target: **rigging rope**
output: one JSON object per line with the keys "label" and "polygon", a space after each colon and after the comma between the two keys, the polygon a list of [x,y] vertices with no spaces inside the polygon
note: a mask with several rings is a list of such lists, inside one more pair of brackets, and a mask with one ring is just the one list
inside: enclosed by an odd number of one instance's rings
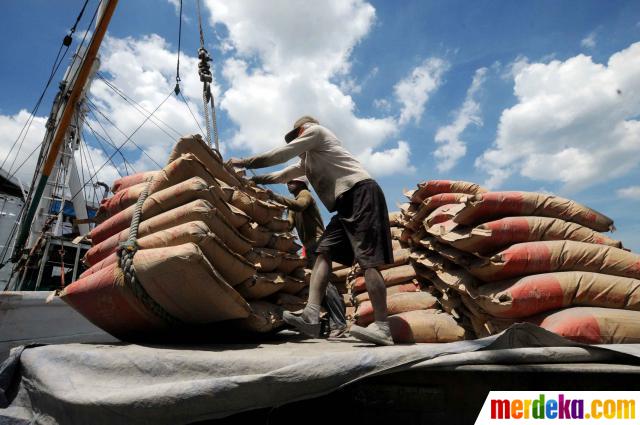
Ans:
{"label": "rigging rope", "polygon": [[[127,95],[122,89],[118,88],[115,84],[104,77],[104,75],[97,71],[97,77],[101,80],[112,90],[119,96],[144,116],[145,116],[151,113],[139,103],[132,98]],[[179,137],[183,134],[161,119],[157,117],[152,117],[154,118],[151,122],[173,140],[173,136],[155,122],[156,120],[161,123],[174,133]],[[91,102],[97,110],[98,109],[96,103]]]}
{"label": "rigging rope", "polygon": [[[171,96],[173,93],[172,89],[162,102],[154,109],[150,115],[146,117],[143,121],[126,139],[123,143],[119,145],[118,150],[122,148],[125,144],[131,140],[131,139],[146,123],[164,104]],[[115,156],[116,152],[113,152],[107,159],[95,172],[90,178],[91,181],[108,163]],[[84,182],[82,188],[72,196],[71,201],[77,196],[88,183],[89,182]],[[154,159],[153,161],[158,167],[162,168]]]}
{"label": "rigging rope", "polygon": [[[101,111],[97,107],[93,102],[90,102],[94,111],[101,115],[106,121],[110,124],[119,132],[124,136],[127,137],[127,134],[122,130]],[[162,169],[162,166],[150,156],[146,152],[146,151],[139,146],[135,141],[131,140],[131,143],[139,150],[158,167]],[[152,117],[155,111],[149,115],[145,115],[145,120],[143,124]],[[175,140],[172,136],[168,135],[173,142]],[[113,147],[118,151],[120,151],[120,148]],[[134,132],[128,139],[136,132]],[[167,99],[162,102],[164,103]]]}
{"label": "rigging rope", "polygon": [[[8,172],[10,174],[31,126],[32,122],[51,83],[68,52],[72,39],[72,37],[83,14],[89,0],[86,0],[72,27],[69,32],[64,38],[60,46],[52,66],[50,74],[44,88],[41,93],[29,117],[22,128],[12,146],[9,152],[0,165],[0,168],[3,168],[7,160],[10,156],[14,148],[20,139],[22,138],[14,159]],[[63,48],[65,48],[63,53],[61,54]],[[75,57],[72,64],[76,61]]]}

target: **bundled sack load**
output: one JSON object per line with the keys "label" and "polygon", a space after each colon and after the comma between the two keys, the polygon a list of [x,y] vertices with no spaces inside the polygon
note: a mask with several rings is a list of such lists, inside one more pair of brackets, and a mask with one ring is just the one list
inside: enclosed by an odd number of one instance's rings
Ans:
{"label": "bundled sack load", "polygon": [[217,271],[196,244],[189,243],[172,247],[141,250],[133,257],[134,280],[115,263],[69,285],[60,293],[60,297],[93,323],[113,335],[123,339],[137,339],[141,334],[150,334],[190,324],[203,324],[225,320],[247,318],[251,312],[249,305]]}
{"label": "bundled sack load", "polygon": [[284,307],[277,303],[279,293],[294,296],[305,289],[304,260],[296,254],[300,246],[288,231],[288,223],[283,217],[284,207],[269,200],[267,191],[250,185],[243,176],[223,163],[221,156],[206,145],[199,135],[181,138],[174,148],[168,163],[162,170],[140,173],[117,180],[113,186],[114,196],[103,201],[98,216],[99,223],[88,236],[93,245],[83,260],[89,267],[77,280],[66,287],[60,296],[96,325],[120,338],[138,340],[154,335],[168,338],[197,326],[221,323],[219,330],[234,329],[256,333],[276,331],[283,325],[280,315]]}

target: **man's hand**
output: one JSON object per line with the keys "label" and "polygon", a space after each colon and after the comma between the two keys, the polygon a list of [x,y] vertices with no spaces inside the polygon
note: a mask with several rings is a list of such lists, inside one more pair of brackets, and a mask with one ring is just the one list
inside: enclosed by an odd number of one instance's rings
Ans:
{"label": "man's hand", "polygon": [[266,189],[267,194],[271,200],[272,199],[273,199],[274,192],[270,189]]}
{"label": "man's hand", "polygon": [[245,166],[245,160],[240,158],[232,158],[227,161],[228,166],[229,165],[238,168],[244,168]]}

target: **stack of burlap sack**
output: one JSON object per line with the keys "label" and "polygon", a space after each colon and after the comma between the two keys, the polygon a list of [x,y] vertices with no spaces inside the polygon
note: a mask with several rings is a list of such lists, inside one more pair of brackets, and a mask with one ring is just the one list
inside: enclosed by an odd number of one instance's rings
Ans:
{"label": "stack of burlap sack", "polygon": [[[387,295],[387,307],[392,335],[395,343],[434,342],[450,342],[465,339],[467,333],[463,327],[458,324],[452,315],[444,311],[436,295],[437,291],[431,281],[419,274],[411,261],[412,250],[409,244],[399,240],[402,228],[398,227],[398,218],[396,214],[390,214],[390,220],[393,242],[394,263],[381,268],[381,273],[385,283]],[[351,323],[366,326],[374,321],[373,307],[368,294],[362,270],[358,265],[348,268],[334,263],[333,272],[330,279],[344,295],[347,311],[347,316]]]}
{"label": "stack of burlap sack", "polygon": [[418,275],[430,281],[437,288],[440,304],[471,334],[481,337],[499,332],[516,322],[531,322],[573,340],[588,343],[611,343],[640,342],[640,256],[623,249],[622,244],[600,233],[613,230],[612,220],[596,211],[567,199],[540,193],[518,192],[489,192],[476,184],[456,181],[427,181],[419,184],[417,189],[406,193],[409,203],[402,205],[396,221],[402,231],[396,231],[396,236],[411,247],[411,261]]}
{"label": "stack of burlap sack", "polygon": [[[284,207],[270,200],[265,190],[251,185],[243,176],[224,164],[220,155],[209,148],[200,136],[189,136],[179,140],[163,170],[135,174],[119,179],[113,185],[113,196],[103,201],[97,216],[99,224],[87,235],[93,245],[83,260],[90,267],[60,294],[63,299],[95,324],[116,336],[129,339],[223,321],[231,328],[261,333],[277,330],[283,323],[281,317],[283,309],[297,310],[304,306],[304,298],[295,296],[306,288],[304,260],[297,255],[300,246],[289,232],[289,224],[283,217]],[[132,267],[120,264],[120,248],[129,238],[138,200],[145,189],[149,194],[142,204],[135,244],[137,250],[133,256]]]}

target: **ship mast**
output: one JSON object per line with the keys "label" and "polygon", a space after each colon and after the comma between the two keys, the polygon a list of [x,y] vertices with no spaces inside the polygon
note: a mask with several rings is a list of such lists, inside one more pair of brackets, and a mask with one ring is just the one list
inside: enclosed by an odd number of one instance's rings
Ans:
{"label": "ship mast", "polygon": [[[19,261],[34,244],[50,220],[50,207],[56,191],[61,191],[61,211],[65,202],[64,189],[69,187],[81,233],[88,232],[86,204],[84,197],[83,185],[79,178],[75,162],[74,153],[80,141],[80,128],[85,115],[83,108],[85,96],[91,82],[91,78],[98,66],[97,54],[116,6],[118,0],[104,0],[99,11],[95,31],[86,49],[79,49],[76,53],[81,60],[72,62],[61,85],[61,90],[54,103],[51,116],[53,120],[52,125],[47,128],[39,161],[24,212],[20,219],[19,230],[15,241],[12,259],[14,263]],[[51,176],[58,177],[50,181]]]}

